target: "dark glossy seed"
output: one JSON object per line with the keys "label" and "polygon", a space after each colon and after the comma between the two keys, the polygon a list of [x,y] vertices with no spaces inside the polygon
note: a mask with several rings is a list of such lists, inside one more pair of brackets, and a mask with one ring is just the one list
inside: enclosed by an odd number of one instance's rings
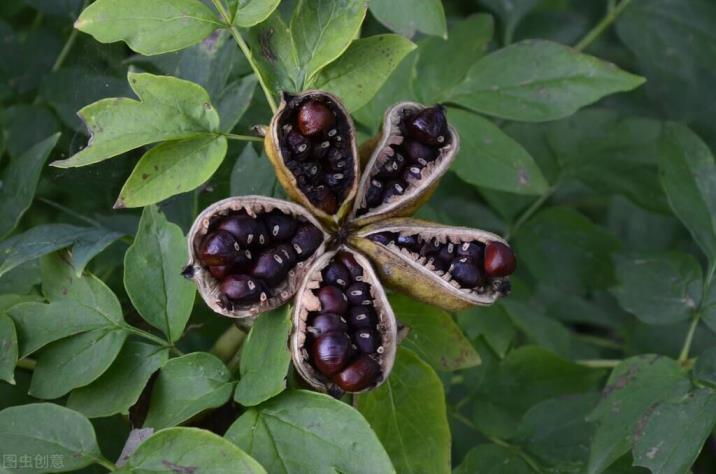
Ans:
{"label": "dark glossy seed", "polygon": [[348,301],[345,293],[338,287],[330,285],[327,285],[320,288],[318,292],[318,298],[321,304],[321,311],[324,312],[342,314],[346,313],[348,306]]}
{"label": "dark glossy seed", "polygon": [[349,337],[344,332],[329,332],[318,337],[313,343],[311,349],[311,358],[313,363],[319,371],[328,376],[330,376],[341,370],[347,363],[353,351]]}
{"label": "dark glossy seed", "polygon": [[255,277],[263,280],[272,287],[282,282],[285,278],[290,268],[289,264],[283,257],[273,250],[267,250],[260,255],[257,259],[251,274]]}
{"label": "dark glossy seed", "polygon": [[330,148],[330,142],[326,140],[315,144],[312,150],[311,156],[313,160],[321,162],[328,155]]}
{"label": "dark glossy seed", "polygon": [[326,162],[328,167],[331,171],[337,172],[341,172],[347,169],[347,159],[341,151],[335,148],[330,148],[327,154]]}
{"label": "dark glossy seed", "polygon": [[226,231],[222,230],[208,234],[201,243],[199,251],[199,257],[202,263],[207,266],[220,265],[228,265],[236,261],[240,247],[233,235]]}
{"label": "dark glossy seed", "polygon": [[312,160],[302,163],[300,172],[307,182],[312,183],[316,183],[320,182],[322,175],[323,175],[321,165],[317,162]]}
{"label": "dark glossy seed", "polygon": [[370,289],[370,285],[364,282],[355,282],[348,287],[346,291],[346,296],[351,305],[372,305],[372,298]]}
{"label": "dark glossy seed", "polygon": [[322,313],[315,316],[311,322],[308,330],[315,336],[319,336],[331,332],[336,332],[343,333],[347,331],[347,325],[345,320],[341,316],[334,313]]}
{"label": "dark glossy seed", "polygon": [[494,241],[488,243],[485,249],[485,253],[484,266],[485,272],[488,277],[502,277],[510,275],[516,270],[516,260],[513,252],[510,247],[500,242]]}
{"label": "dark glossy seed", "polygon": [[332,380],[343,390],[349,392],[357,392],[369,387],[377,383],[381,370],[379,364],[368,355],[362,355],[335,376]]}
{"label": "dark glossy seed", "polygon": [[422,177],[422,168],[418,166],[409,166],[403,171],[402,177],[405,181],[416,180],[420,180]]}
{"label": "dark glossy seed", "polygon": [[329,285],[332,285],[344,288],[348,287],[352,281],[351,275],[345,265],[337,261],[332,261],[322,272],[324,282]]}
{"label": "dark glossy seed", "polygon": [[394,241],[396,234],[389,232],[381,232],[379,233],[372,234],[367,237],[371,241],[384,245],[388,245],[392,241]]}
{"label": "dark glossy seed", "polygon": [[410,162],[424,167],[428,162],[432,161],[437,157],[438,151],[434,148],[414,140],[406,140],[402,146],[406,156]]}
{"label": "dark glossy seed", "polygon": [[363,276],[363,269],[360,265],[356,260],[354,256],[348,252],[341,251],[336,254],[336,259],[342,263],[346,267],[348,271],[351,276],[352,280],[356,281],[360,281]]}
{"label": "dark glossy seed", "polygon": [[409,119],[406,125],[406,131],[410,138],[417,140],[427,145],[440,146],[444,145],[446,141],[447,131],[447,122],[443,107],[437,104],[436,106],[424,109]]}
{"label": "dark glossy seed", "polygon": [[376,327],[377,323],[377,316],[373,306],[363,305],[355,306],[350,308],[348,316],[348,320],[349,326],[353,329],[372,329]]}
{"label": "dark glossy seed", "polygon": [[405,159],[401,154],[396,154],[393,157],[388,159],[375,176],[377,178],[383,180],[387,180],[399,178],[402,174],[403,170],[405,166]]}
{"label": "dark glossy seed", "polygon": [[483,280],[482,270],[471,260],[465,257],[461,257],[456,259],[455,259],[449,269],[449,271],[453,278],[464,288],[474,288],[481,284]]}
{"label": "dark glossy seed", "polygon": [[484,254],[484,246],[479,243],[473,242],[465,242],[461,244],[456,246],[456,255],[462,257],[467,257],[471,259],[475,262],[481,262]]}
{"label": "dark glossy seed", "polygon": [[345,175],[342,173],[327,173],[324,178],[324,182],[329,186],[333,188],[342,185],[345,180]]}
{"label": "dark glossy seed", "polygon": [[289,268],[293,267],[297,261],[297,256],[296,252],[292,246],[288,243],[284,243],[279,245],[275,247],[274,251],[280,256],[285,259]]}
{"label": "dark glossy seed", "polygon": [[359,352],[370,354],[376,352],[380,344],[379,338],[375,332],[369,329],[359,329],[353,335],[353,341]]}
{"label": "dark glossy seed", "polygon": [[270,235],[272,240],[280,242],[284,242],[290,239],[295,233],[297,226],[297,220],[291,216],[287,215],[280,211],[276,210],[263,216],[266,228]]}
{"label": "dark glossy seed", "polygon": [[311,154],[311,147],[308,139],[293,129],[286,137],[286,142],[293,158],[296,160],[301,161],[305,160]]}
{"label": "dark glossy seed", "polygon": [[366,204],[370,209],[379,205],[383,202],[384,186],[380,181],[376,180],[372,180],[370,185],[366,193]]}
{"label": "dark glossy seed", "polygon": [[324,104],[315,100],[308,100],[299,107],[297,121],[297,127],[302,134],[308,136],[312,136],[322,132],[328,132],[335,122],[335,117],[328,107]]}
{"label": "dark glossy seed", "polygon": [[270,242],[266,228],[261,221],[247,215],[235,215],[226,217],[220,224],[218,228],[229,232],[235,237],[237,242],[243,247],[251,246],[253,248],[265,247]]}
{"label": "dark glossy seed", "polygon": [[316,250],[320,246],[323,239],[323,235],[319,229],[311,224],[305,224],[300,226],[291,240],[291,243],[297,255],[297,260],[302,261],[308,259]]}
{"label": "dark glossy seed", "polygon": [[254,278],[247,275],[228,275],[222,282],[220,286],[221,293],[227,297],[231,301],[239,303],[249,303],[258,301],[263,290],[262,284]]}
{"label": "dark glossy seed", "polygon": [[402,195],[405,191],[407,184],[402,180],[394,180],[386,183],[385,188],[385,192],[383,198],[383,202],[388,201],[391,197],[396,196]]}
{"label": "dark glossy seed", "polygon": [[401,235],[399,234],[396,239],[396,244],[411,251],[415,252],[419,252],[421,249],[421,245],[418,239],[417,235]]}
{"label": "dark glossy seed", "polygon": [[449,267],[455,255],[455,247],[453,243],[448,243],[441,246],[440,250],[436,257],[434,264],[438,270],[446,271]]}

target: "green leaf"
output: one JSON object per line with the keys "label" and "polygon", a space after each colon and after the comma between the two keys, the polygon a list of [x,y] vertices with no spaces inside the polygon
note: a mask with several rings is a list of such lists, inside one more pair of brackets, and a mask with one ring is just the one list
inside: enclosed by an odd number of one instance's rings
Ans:
{"label": "green leaf", "polygon": [[136,451],[130,456],[122,471],[138,473],[163,472],[210,474],[236,473],[241,474],[260,474],[266,472],[262,466],[255,460],[233,444],[211,432],[195,428],[169,428],[158,432],[140,444]]}
{"label": "green leaf", "polygon": [[252,74],[241,79],[230,83],[221,93],[217,101],[217,109],[220,116],[221,130],[228,133],[233,130],[249,107],[253,99],[257,83],[257,77]]}
{"label": "green leaf", "polygon": [[221,361],[213,355],[203,352],[197,352],[169,360],[161,370],[153,388],[149,409],[144,426],[159,429],[176,425],[207,409],[220,406],[230,399],[235,384],[231,381],[231,374]]}
{"label": "green leaf", "polygon": [[197,84],[172,77],[130,72],[128,76],[129,84],[140,100],[125,98],[112,98],[104,99],[84,107],[78,113],[92,135],[86,148],[67,159],[53,162],[52,166],[66,168],[90,165],[142,146],[162,141],[177,140],[192,138],[207,134],[215,135],[219,128],[219,115],[211,104],[207,92]]}
{"label": "green leaf", "polygon": [[643,422],[647,421],[654,404],[688,393],[690,383],[684,371],[678,363],[668,358],[654,355],[641,355],[627,359],[613,370],[602,393],[602,397],[598,405],[589,417],[588,421],[596,421],[598,425],[591,443],[589,463],[587,473],[594,474],[601,472],[629,450],[637,437],[643,433]]}
{"label": "green leaf", "polygon": [[141,207],[156,203],[174,195],[193,190],[208,180],[222,163],[227,151],[227,139],[222,136],[208,136],[165,142],[153,148],[142,157],[125,183],[115,204],[115,208],[125,208]]}
{"label": "green leaf", "polygon": [[240,377],[233,400],[245,406],[254,406],[267,400],[281,393],[286,387],[286,378],[291,356],[287,343],[292,326],[290,316],[289,306],[286,306],[264,314],[257,319],[243,345],[240,362]]}
{"label": "green leaf", "polygon": [[418,60],[416,66],[417,73],[413,81],[413,86],[421,102],[428,103],[442,102],[445,97],[445,93],[462,81],[471,65],[479,59],[485,52],[494,32],[494,23],[491,15],[481,14],[475,14],[451,25],[448,39],[436,37],[425,38],[418,43]]}
{"label": "green leaf", "polygon": [[453,471],[453,474],[468,474],[481,473],[490,474],[534,474],[533,469],[514,451],[508,448],[492,444],[482,444],[469,451],[462,463]]}
{"label": "green leaf", "polygon": [[[0,243],[0,255],[3,259],[0,265],[0,277],[19,265],[60,249],[72,246],[78,247],[74,251],[81,250],[80,260],[73,254],[73,265],[77,272],[81,272],[88,261],[113,241],[121,237],[121,233],[102,228],[95,228],[79,227],[66,224],[45,224],[30,229],[14,236]],[[89,243],[93,244],[89,247],[85,247]]]}
{"label": "green leaf", "polygon": [[0,411],[0,444],[3,448],[3,453],[18,455],[28,453],[39,456],[59,456],[62,461],[62,468],[49,471],[45,469],[24,469],[20,471],[30,473],[73,471],[89,465],[102,458],[97,442],[93,426],[85,417],[69,409],[55,404],[45,403],[36,403],[19,406],[10,407]]}
{"label": "green leaf", "polygon": [[485,307],[476,306],[457,314],[457,321],[467,336],[472,340],[482,337],[489,347],[501,358],[505,356],[515,337],[516,333],[515,327],[505,309],[502,305],[496,304],[491,306]]}
{"label": "green leaf", "polygon": [[416,47],[413,43],[401,36],[387,34],[374,36],[355,40],[339,58],[321,70],[307,86],[309,87],[328,91],[341,98],[345,107],[350,111],[359,109],[372,99],[388,77],[407,54]]}
{"label": "green leaf", "polygon": [[619,241],[603,228],[594,224],[582,215],[570,208],[552,207],[539,212],[520,229],[515,242],[520,261],[527,267],[532,274],[540,278],[543,283],[570,291],[577,291],[587,288],[604,288],[612,285],[614,277],[610,255],[619,248]]}
{"label": "green leaf", "polygon": [[234,18],[234,25],[244,28],[253,26],[262,22],[268,18],[278,6],[281,0],[240,0],[238,9],[236,11]]}
{"label": "green leaf", "polygon": [[166,217],[153,205],[144,209],[136,237],[125,255],[124,270],[124,284],[133,305],[144,319],[165,334],[170,341],[176,341],[180,338],[192,311],[195,293],[195,285],[181,276],[181,269],[188,259],[184,235],[178,226],[167,221]]}
{"label": "green leaf", "polygon": [[452,371],[477,366],[481,363],[479,355],[464,335],[449,313],[436,307],[428,306],[404,295],[391,295],[390,302],[397,318],[409,328],[408,337],[401,342],[402,346],[412,350],[436,370]]}
{"label": "green leaf", "polygon": [[[515,29],[520,22],[539,2],[539,0],[520,0],[518,3],[511,0],[481,0],[481,3],[487,5],[500,19],[503,24],[504,34],[503,38],[511,39]],[[502,42],[509,44],[507,39]]]}
{"label": "green leaf", "polygon": [[716,346],[703,351],[696,360],[693,373],[694,377],[699,380],[708,383],[712,385],[716,385]]}
{"label": "green leaf", "polygon": [[83,303],[69,300],[53,302],[48,304],[33,302],[19,304],[10,309],[8,313],[15,322],[20,342],[20,357],[25,357],[48,344],[68,336],[91,330],[102,329],[121,329],[121,312],[118,319],[114,314],[101,309],[88,306]]}
{"label": "green leaf", "polygon": [[572,338],[568,329],[559,322],[548,317],[539,309],[534,307],[512,299],[506,299],[498,303],[506,309],[507,314],[515,326],[525,334],[529,343],[538,344],[564,357],[570,357],[572,354]]}
{"label": "green leaf", "polygon": [[589,456],[589,444],[594,428],[593,424],[586,422],[585,418],[599,400],[598,394],[594,393],[549,399],[536,404],[527,411],[520,422],[516,437],[516,441],[530,454],[537,457],[539,461],[556,468],[562,468],[571,472],[581,472],[586,464]]}
{"label": "green leaf", "polygon": [[470,68],[464,81],[450,92],[450,100],[476,111],[507,119],[536,122],[554,120],[571,115],[580,108],[596,101],[605,95],[634,89],[644,82],[643,78],[621,71],[613,65],[590,56],[578,53],[569,47],[543,40],[529,40],[516,43],[482,58]]}
{"label": "green leaf", "polygon": [[253,456],[272,473],[307,473],[326,474],[338,472],[350,473],[355,472],[389,473],[395,472],[387,455],[376,436],[364,418],[351,406],[323,394],[300,390],[290,390],[256,407],[248,409],[231,427],[225,436]]}
{"label": "green leaf", "polygon": [[247,143],[235,163],[231,173],[230,182],[230,192],[231,196],[254,195],[270,196],[272,195],[277,182],[274,170],[265,154],[258,155],[255,150],[252,143]]}
{"label": "green leaf", "polygon": [[691,255],[676,252],[660,253],[649,253],[641,252],[628,255],[619,255],[614,258],[616,272],[620,285],[613,290],[621,307],[637,316],[640,320],[648,324],[672,324],[689,319],[698,307],[702,296],[702,272],[698,263]]}
{"label": "green leaf", "polygon": [[[485,397],[516,415],[521,416],[528,409],[540,401],[559,396],[579,394],[596,389],[598,381],[602,379],[603,372],[579,365],[558,356],[548,350],[538,346],[523,346],[508,353],[494,373],[489,374],[481,385],[480,391]],[[516,387],[529,387],[529,390],[517,390]]]}
{"label": "green leaf", "polygon": [[424,362],[408,349],[399,348],[393,370],[383,385],[368,393],[357,397],[356,406],[372,426],[392,460],[397,471],[403,473],[429,472],[434,473],[450,473],[450,433],[446,413],[444,389],[439,378],[429,365]]}
{"label": "green leaf", "polygon": [[452,169],[465,181],[471,184],[521,194],[542,194],[547,190],[548,184],[534,160],[522,146],[503,132],[489,120],[468,111],[451,108],[448,113],[450,122],[457,128],[461,138],[461,148]]}
{"label": "green leaf", "polygon": [[[124,96],[130,93],[129,85],[123,78],[99,72],[95,69],[76,66],[62,68],[44,77],[41,90],[41,94],[55,111],[66,125],[77,131],[85,132],[81,121],[77,115],[77,111],[86,105],[92,103],[108,96]],[[72,93],[67,92],[72,89]]]}
{"label": "green leaf", "polygon": [[137,2],[133,0],[97,0],[84,10],[75,23],[77,29],[91,35],[98,41],[104,43],[123,41],[132,49],[141,54],[149,56],[179,50],[198,43],[222,25],[211,9],[198,0],[154,0],[147,2]]}
{"label": "green leaf", "polygon": [[12,319],[4,314],[0,313],[0,379],[14,385],[15,384],[14,375],[15,366],[18,359],[18,342],[15,327]]}
{"label": "green leaf", "polygon": [[662,184],[666,192],[669,203],[677,217],[681,220],[712,263],[716,262],[716,165],[709,149],[705,143],[685,126],[677,124],[667,124],[661,142],[660,171]]}
{"label": "green leaf", "polygon": [[59,124],[49,108],[38,105],[18,105],[2,109],[0,116],[0,124],[3,128],[2,133],[8,154],[13,157],[18,157],[32,147],[60,130]]}
{"label": "green leaf", "polygon": [[374,17],[389,29],[404,36],[411,38],[418,32],[436,36],[447,37],[447,29],[444,9],[441,0],[426,0],[419,2],[414,2],[410,0],[371,0],[370,5],[370,10]]}
{"label": "green leaf", "polygon": [[47,399],[53,399],[64,395],[76,388],[90,384],[105,372],[116,358],[130,332],[123,329],[106,329],[102,328],[90,331],[57,341],[46,347],[39,355],[29,391],[30,395],[36,398]]}
{"label": "green leaf", "polygon": [[0,182],[4,185],[0,186],[0,239],[13,230],[24,213],[28,209],[32,202],[41,172],[50,153],[55,146],[61,134],[57,133],[32,147],[20,156],[11,160],[11,161],[0,176]]}
{"label": "green leaf", "polygon": [[634,465],[649,468],[653,474],[688,472],[693,465],[704,443],[711,433],[716,423],[716,393],[711,389],[698,389],[693,392],[675,399],[657,405],[644,420],[640,420],[640,429],[634,447]]}
{"label": "green leaf", "polygon": [[105,417],[120,413],[127,414],[130,407],[136,403],[152,374],[161,368],[166,362],[168,358],[168,349],[149,344],[129,340],[124,346],[115,361],[105,373],[92,383],[73,391],[67,401],[67,407],[75,410],[90,418]]}
{"label": "green leaf", "polygon": [[301,0],[293,11],[289,28],[285,24],[277,10],[268,19],[250,30],[247,39],[260,73],[275,93],[285,90],[296,92],[303,90],[317,72],[340,56],[347,48],[358,33],[367,9],[366,2],[358,0]]}

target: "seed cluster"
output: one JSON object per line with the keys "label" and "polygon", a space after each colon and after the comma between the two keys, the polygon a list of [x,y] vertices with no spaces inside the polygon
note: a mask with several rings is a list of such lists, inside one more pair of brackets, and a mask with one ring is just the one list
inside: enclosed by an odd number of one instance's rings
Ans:
{"label": "seed cluster", "polygon": [[469,291],[484,292],[490,285],[502,293],[509,293],[509,282],[496,279],[511,275],[515,271],[516,265],[515,257],[510,247],[501,242],[491,241],[486,244],[478,240],[456,243],[442,242],[437,239],[424,239],[418,234],[403,234],[396,232],[380,232],[367,236],[372,241],[388,247],[392,247],[404,254],[408,255],[458,288]]}
{"label": "seed cluster", "polygon": [[382,341],[378,328],[378,318],[371,292],[371,285],[363,280],[364,270],[350,253],[343,251],[336,254],[322,271],[322,282],[314,292],[320,303],[320,311],[309,313],[306,344],[308,359],[315,368],[344,391],[354,392],[362,390],[376,383],[381,375],[381,368],[376,359],[383,351]]}
{"label": "seed cluster", "polygon": [[264,301],[275,294],[276,290],[295,268],[296,264],[309,258],[321,244],[324,235],[317,227],[296,217],[275,209],[253,217],[249,215],[243,210],[216,218],[210,225],[208,233],[198,244],[197,253],[200,262],[214,278],[220,281],[220,299],[222,306],[231,310],[239,306]]}
{"label": "seed cluster", "polygon": [[449,143],[449,136],[444,107],[437,105],[403,117],[400,124],[400,129],[403,139],[399,145],[390,145],[386,151],[388,157],[376,170],[372,170],[370,183],[366,191],[364,207],[358,210],[356,215],[360,216],[390,200],[395,196],[403,195],[408,188],[422,179],[424,168],[437,159],[440,154],[440,149]]}
{"label": "seed cluster", "polygon": [[341,203],[345,200],[354,180],[354,157],[351,145],[350,126],[343,114],[334,103],[324,97],[318,98],[307,98],[299,102],[295,100],[288,103],[279,134],[279,141],[285,165],[295,177],[299,188],[308,198],[312,204],[329,214],[335,214]]}

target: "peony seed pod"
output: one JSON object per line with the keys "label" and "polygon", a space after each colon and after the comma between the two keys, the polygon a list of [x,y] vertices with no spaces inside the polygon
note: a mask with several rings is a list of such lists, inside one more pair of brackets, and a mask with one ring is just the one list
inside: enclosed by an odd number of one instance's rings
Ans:
{"label": "peony seed pod", "polygon": [[[343,246],[337,251],[328,252],[320,257],[309,270],[303,283],[297,292],[293,314],[293,328],[290,344],[294,366],[303,379],[314,388],[331,393],[338,393],[342,390],[357,393],[368,390],[380,385],[390,373],[394,361],[397,342],[397,330],[395,318],[381,284],[367,259],[348,247]],[[331,312],[328,317],[323,309],[322,290],[330,288],[341,291],[324,281],[324,270],[334,263],[347,260],[345,253],[350,254],[350,260],[361,267],[360,281],[352,280],[348,284],[360,283],[367,286],[369,294],[364,296],[360,306],[341,305],[340,312]],[[353,366],[362,357],[369,357],[372,363]],[[346,340],[352,341],[350,351],[343,346]],[[328,329],[335,329],[331,332],[322,333]],[[353,368],[341,376],[349,367]]]}
{"label": "peony seed pod", "polygon": [[267,155],[275,169],[278,179],[290,197],[300,203],[327,226],[336,227],[348,213],[357,189],[359,172],[359,161],[352,119],[339,100],[333,95],[320,91],[312,90],[296,95],[284,93],[279,107],[265,133],[264,143]]}
{"label": "peony seed pod", "polygon": [[456,130],[448,124],[444,108],[440,106],[428,107],[412,102],[402,102],[386,110],[381,136],[376,140],[372,140],[361,148],[361,155],[366,156],[370,152],[363,174],[359,183],[351,218],[356,226],[363,226],[382,219],[410,215],[427,200],[436,187],[441,176],[447,171],[459,150],[459,137]]}
{"label": "peony seed pod", "polygon": [[[200,295],[213,311],[232,318],[250,318],[284,304],[294,295],[310,266],[323,253],[328,236],[316,219],[301,206],[276,199],[259,196],[244,196],[228,198],[213,204],[199,214],[187,236],[190,259],[182,274],[195,281]],[[238,234],[244,245],[236,244],[234,249],[242,264],[229,264],[221,268],[208,265],[201,258],[206,252],[206,235],[214,235],[218,232]],[[301,249],[301,255],[297,254],[296,248]]]}
{"label": "peony seed pod", "polygon": [[[510,289],[509,275],[505,270],[499,276],[486,274],[483,254],[486,244],[498,243],[512,255],[509,245],[497,235],[480,230],[458,227],[450,227],[408,218],[397,218],[387,220],[361,229],[348,240],[350,244],[368,256],[385,283],[422,301],[451,310],[463,309],[472,305],[490,305],[500,297],[508,294]],[[474,249],[480,249],[481,255],[473,255]],[[461,256],[456,249],[464,249]],[[515,270],[513,265],[508,269]]]}

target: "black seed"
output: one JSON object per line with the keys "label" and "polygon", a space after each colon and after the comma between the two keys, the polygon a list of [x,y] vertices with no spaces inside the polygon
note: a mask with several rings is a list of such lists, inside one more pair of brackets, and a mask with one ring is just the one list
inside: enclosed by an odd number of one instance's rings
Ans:
{"label": "black seed", "polygon": [[346,291],[346,295],[351,305],[368,305],[372,304],[372,298],[370,290],[370,285],[364,282],[355,282],[348,287]]}
{"label": "black seed", "polygon": [[323,280],[326,284],[338,286],[342,288],[348,287],[352,280],[351,275],[345,265],[337,261],[333,261],[322,271]]}
{"label": "black seed", "polygon": [[412,138],[428,145],[441,146],[445,144],[447,135],[447,121],[444,112],[444,108],[437,104],[436,106],[424,109],[407,121],[406,128],[407,135]]}
{"label": "black seed", "polygon": [[418,166],[408,166],[405,170],[402,177],[405,181],[416,180],[421,180],[422,176],[421,172],[422,168]]}
{"label": "black seed", "polygon": [[292,268],[295,264],[297,260],[297,256],[296,252],[292,246],[288,243],[284,243],[277,246],[274,250],[278,255],[285,259],[289,267]]}
{"label": "black seed", "polygon": [[199,251],[199,257],[202,264],[206,266],[215,265],[229,265],[236,261],[240,247],[233,235],[225,230],[219,230],[206,236],[201,243]]}
{"label": "black seed", "polygon": [[283,258],[283,257],[273,250],[267,250],[258,257],[251,274],[255,277],[263,280],[272,287],[277,285],[284,280],[290,267],[288,261]]}
{"label": "black seed", "polygon": [[341,316],[334,313],[322,313],[315,316],[311,322],[308,330],[315,336],[319,336],[326,333],[333,332],[347,332],[347,325],[345,320]]}
{"label": "black seed", "polygon": [[323,141],[315,144],[312,150],[311,156],[313,160],[320,161],[324,159],[328,154],[330,149],[330,145],[331,145],[329,141]]}
{"label": "black seed", "polygon": [[379,233],[372,234],[368,236],[368,239],[372,241],[383,245],[387,245],[389,243],[394,240],[397,234],[389,232],[381,232]]}
{"label": "black seed", "polygon": [[315,340],[312,346],[311,351],[312,361],[316,368],[324,374],[330,376],[341,370],[347,363],[353,351],[350,340],[347,335],[341,332],[331,332],[322,335]]}
{"label": "black seed", "polygon": [[387,183],[385,187],[386,188],[385,193],[383,198],[383,202],[388,201],[391,197],[396,196],[402,195],[405,191],[407,184],[402,180],[395,180]]}
{"label": "black seed", "polygon": [[484,245],[480,243],[470,242],[466,242],[457,246],[456,251],[457,255],[461,257],[467,257],[471,259],[476,262],[481,262],[484,255]]}
{"label": "black seed", "polygon": [[401,154],[396,154],[393,157],[388,159],[375,176],[376,178],[386,180],[395,179],[401,176],[402,173],[405,166],[405,159]]}
{"label": "black seed", "polygon": [[363,278],[363,269],[358,263],[353,255],[347,252],[338,252],[336,255],[336,259],[342,263],[346,267],[349,272],[351,276],[353,281],[357,281]]}
{"label": "black seed", "polygon": [[247,215],[236,215],[225,218],[219,225],[219,229],[230,232],[235,237],[237,242],[243,247],[251,246],[257,248],[263,247],[270,244],[269,235],[263,222]]}
{"label": "black seed", "polygon": [[355,332],[353,336],[353,341],[359,351],[366,354],[371,354],[376,352],[380,344],[379,338],[374,331],[367,329],[360,329]]}
{"label": "black seed", "polygon": [[276,210],[263,216],[266,228],[274,241],[284,242],[290,239],[294,234],[297,227],[297,220],[291,216],[287,215],[280,211]]}
{"label": "black seed", "polygon": [[329,186],[333,188],[339,186],[344,182],[345,176],[343,173],[329,173],[325,175],[324,182]]}
{"label": "black seed", "polygon": [[376,180],[372,180],[370,185],[366,193],[366,204],[370,209],[379,205],[383,202],[384,185],[380,181]]}
{"label": "black seed", "polygon": [[471,260],[465,257],[461,257],[456,259],[455,259],[449,269],[449,271],[453,278],[464,288],[474,288],[481,284],[483,280],[483,276],[479,267]]}
{"label": "black seed", "polygon": [[321,304],[321,308],[322,312],[327,312],[340,314],[344,314],[348,308],[348,301],[344,292],[339,287],[328,285],[320,288],[318,292],[318,298]]}
{"label": "black seed", "polygon": [[293,158],[299,161],[305,160],[311,154],[311,148],[309,140],[298,132],[291,130],[286,137],[286,142]]}
{"label": "black seed", "polygon": [[221,293],[232,302],[241,303],[250,303],[259,301],[261,292],[264,291],[263,285],[257,280],[247,275],[228,275],[222,282],[220,286]]}
{"label": "black seed", "polygon": [[293,247],[296,252],[298,261],[302,261],[309,258],[321,244],[323,236],[320,230],[316,227],[310,224],[303,224],[297,231],[291,241]]}
{"label": "black seed", "polygon": [[347,159],[341,151],[335,148],[330,148],[328,152],[326,161],[330,170],[336,172],[341,172],[347,168]]}
{"label": "black seed", "polygon": [[349,311],[348,322],[351,328],[355,329],[362,328],[375,328],[377,323],[377,316],[373,307],[366,305],[357,306],[351,307]]}
{"label": "black seed", "polygon": [[401,247],[403,247],[411,251],[415,252],[419,252],[421,249],[421,245],[418,239],[417,235],[398,235],[396,239],[396,244]]}
{"label": "black seed", "polygon": [[406,140],[402,145],[404,152],[411,163],[420,165],[421,167],[425,166],[428,162],[432,161],[437,157],[438,151],[431,147],[414,140]]}

